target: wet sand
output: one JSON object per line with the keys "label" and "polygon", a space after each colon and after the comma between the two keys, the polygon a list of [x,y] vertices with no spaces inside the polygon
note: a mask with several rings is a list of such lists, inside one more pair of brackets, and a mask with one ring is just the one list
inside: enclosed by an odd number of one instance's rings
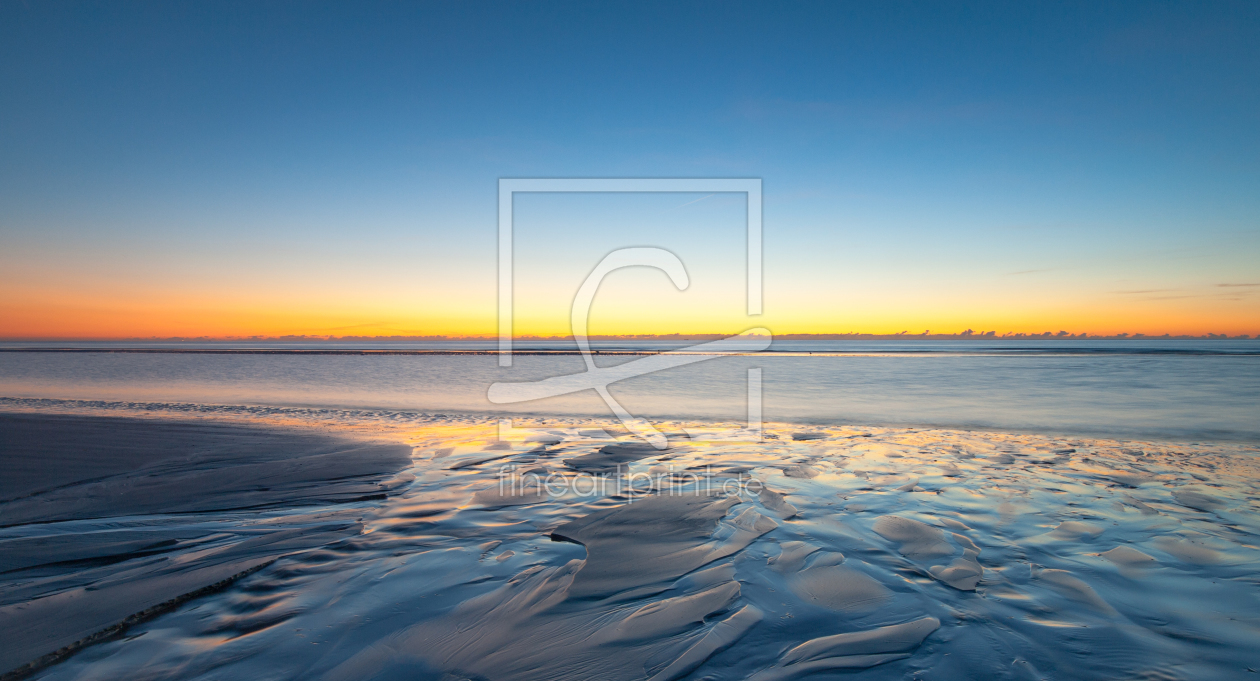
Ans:
{"label": "wet sand", "polygon": [[[128,518],[85,516],[81,506],[56,504],[66,521],[6,527],[0,547],[73,535],[72,546],[119,560],[90,570],[141,571],[153,559],[136,533],[161,531],[191,568],[259,569],[35,674],[39,678],[288,678],[673,679],[904,678],[971,679],[1251,678],[1260,665],[1258,449],[1255,445],[1094,439],[945,429],[771,426],[761,442],[722,424],[669,422],[670,450],[649,450],[572,419],[519,419],[504,443],[490,418],[293,412],[292,422],[406,443],[416,454],[383,499],[289,507],[298,496],[259,511],[215,507],[176,516],[141,510]],[[52,594],[62,567],[9,567],[1,591],[10,605],[32,583]],[[28,621],[42,622],[78,612],[68,605]],[[252,534],[222,549],[214,536]],[[74,575],[85,585],[88,567]]]}
{"label": "wet sand", "polygon": [[[188,422],[64,415],[0,414],[0,523],[10,531],[0,545],[0,618],[6,635],[0,639],[0,670],[33,670],[95,640],[119,633],[123,623],[134,623],[274,561],[280,556],[359,532],[357,513],[326,512],[325,507],[370,499],[382,499],[405,481],[389,479],[410,464],[410,446],[372,443],[295,430],[215,422]],[[286,517],[276,518],[268,509],[286,508]],[[202,522],[208,515],[219,519],[209,527]],[[303,518],[300,508],[319,509]]]}

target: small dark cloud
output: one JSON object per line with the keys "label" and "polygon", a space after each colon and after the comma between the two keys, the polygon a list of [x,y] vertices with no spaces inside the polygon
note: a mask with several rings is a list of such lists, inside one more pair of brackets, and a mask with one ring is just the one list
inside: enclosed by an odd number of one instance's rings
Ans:
{"label": "small dark cloud", "polygon": [[1135,295],[1157,293],[1163,293],[1176,291],[1178,289],[1153,289],[1149,290],[1137,290],[1115,291],[1112,293],[1128,295]]}
{"label": "small dark cloud", "polygon": [[1259,287],[1260,287],[1260,283],[1223,283],[1221,284],[1216,284],[1217,287],[1230,288]]}

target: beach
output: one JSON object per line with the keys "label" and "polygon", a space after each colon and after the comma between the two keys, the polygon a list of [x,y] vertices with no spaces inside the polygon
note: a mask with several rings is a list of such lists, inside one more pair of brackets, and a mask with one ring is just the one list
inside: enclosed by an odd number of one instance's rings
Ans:
{"label": "beach", "polygon": [[[739,422],[675,421],[660,424],[670,439],[666,451],[637,444],[613,422],[564,416],[514,418],[508,429],[496,415],[262,407],[210,410],[44,402],[0,417],[6,460],[30,461],[19,485],[7,480],[2,515],[4,667],[35,678],[603,678],[874,678],[1246,678],[1257,665],[1257,447],[1254,443],[1121,439],[946,428],[768,424],[757,439]],[[134,458],[68,475],[113,446]]]}
{"label": "beach", "polygon": [[6,672],[37,669],[95,641],[120,633],[123,625],[160,614],[274,562],[278,557],[359,533],[360,521],[353,512],[305,512],[312,507],[332,509],[361,500],[379,499],[403,482],[392,477],[410,464],[410,448],[404,445],[371,443],[288,429],[225,423],[198,423],[68,415],[0,414],[0,462],[6,473],[0,492],[0,532],[4,533],[0,572],[4,575],[0,617],[7,633],[0,647],[0,665]]}

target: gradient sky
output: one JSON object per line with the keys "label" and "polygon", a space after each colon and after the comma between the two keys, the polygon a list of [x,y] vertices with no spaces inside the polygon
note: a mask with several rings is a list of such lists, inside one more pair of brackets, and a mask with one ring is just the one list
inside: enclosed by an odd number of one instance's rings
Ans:
{"label": "gradient sky", "polygon": [[567,334],[570,299],[599,257],[615,247],[651,245],[673,249],[689,267],[693,286],[677,293],[659,271],[622,271],[607,279],[593,311],[591,333],[726,333],[762,325],[778,333],[1007,331],[1260,334],[1260,3],[737,3],[579,3],[49,2],[0,0],[0,337],[495,334],[496,185],[499,177],[760,177],[765,189],[765,315],[749,319],[743,311],[743,200],[738,195],[528,195],[517,198],[517,333]]}

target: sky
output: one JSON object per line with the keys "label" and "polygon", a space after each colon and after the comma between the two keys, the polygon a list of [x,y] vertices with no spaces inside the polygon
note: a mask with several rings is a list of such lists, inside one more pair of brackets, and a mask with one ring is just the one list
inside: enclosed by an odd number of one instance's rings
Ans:
{"label": "sky", "polygon": [[592,334],[733,333],[760,326],[774,333],[956,333],[968,329],[1013,333],[1260,334],[1260,3],[612,2],[590,3],[45,2],[0,0],[0,339],[73,338],[406,335],[496,335],[497,185],[500,177],[760,178],[764,186],[764,314],[749,316],[745,304],[745,198],[739,194],[521,194],[514,207],[515,334],[565,335],[576,289],[607,252],[632,245],[666,248],[687,266],[691,286],[679,292],[659,270],[623,269],[604,280],[590,313]]}

